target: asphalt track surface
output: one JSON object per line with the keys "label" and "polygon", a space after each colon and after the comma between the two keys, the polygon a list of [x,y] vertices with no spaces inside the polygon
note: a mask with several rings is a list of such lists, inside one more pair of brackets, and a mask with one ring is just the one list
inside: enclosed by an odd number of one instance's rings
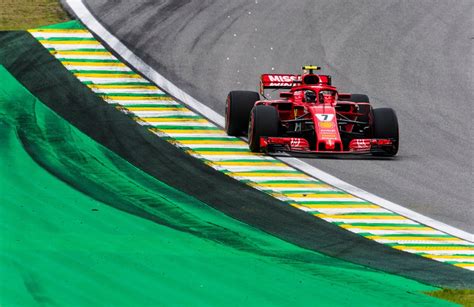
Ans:
{"label": "asphalt track surface", "polygon": [[474,232],[472,148],[472,83],[473,1],[313,1],[309,0],[287,1],[278,0],[228,1],[127,1],[85,0],[86,4],[105,27],[156,70],[192,96],[223,115],[226,92],[237,89],[256,90],[260,73],[297,73],[302,64],[316,64],[323,67],[323,72],[333,75],[333,83],[343,92],[368,94],[374,107],[393,107],[399,116],[401,140],[399,155],[395,159],[381,160],[358,158],[304,159],[304,161],[361,188],[442,222],[469,232]]}

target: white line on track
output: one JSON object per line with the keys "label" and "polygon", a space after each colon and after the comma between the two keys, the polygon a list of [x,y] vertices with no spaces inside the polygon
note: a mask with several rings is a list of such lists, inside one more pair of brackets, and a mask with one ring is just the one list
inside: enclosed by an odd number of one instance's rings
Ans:
{"label": "white line on track", "polygon": [[85,55],[69,54],[64,54],[58,53],[54,55],[59,59],[61,60],[65,59],[72,60],[70,59],[77,60],[117,60],[116,56],[110,55],[99,55],[89,54]]}
{"label": "white line on track", "polygon": [[64,65],[68,70],[83,71],[122,71],[129,72],[132,70],[131,69],[127,67],[123,67],[115,65],[104,65],[98,66],[68,65]]}
{"label": "white line on track", "polygon": [[[157,85],[180,101],[220,126],[224,127],[224,117],[219,114],[207,106],[195,99],[168,80],[137,56],[118,39],[105,28],[91,13],[81,0],[64,0],[77,16],[86,26],[106,43],[132,66]],[[356,196],[376,204],[418,222],[471,242],[474,242],[474,235],[462,230],[438,221],[418,213],[370,193],[343,181],[298,159],[289,157],[278,159],[300,170],[325,182]]]}

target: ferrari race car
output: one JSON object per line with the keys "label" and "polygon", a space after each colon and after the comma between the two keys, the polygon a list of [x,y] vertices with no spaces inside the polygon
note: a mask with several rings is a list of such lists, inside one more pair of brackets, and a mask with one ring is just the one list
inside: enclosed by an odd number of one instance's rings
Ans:
{"label": "ferrari race car", "polygon": [[[225,129],[228,135],[240,137],[247,136],[250,150],[254,152],[276,153],[281,152],[319,154],[369,154],[381,156],[393,156],[397,154],[399,142],[398,120],[393,109],[389,108],[372,108],[367,95],[340,93],[331,84],[331,77],[327,75],[315,74],[314,71],[321,68],[317,66],[303,66],[303,74],[265,74],[261,75],[260,93],[248,91],[231,91],[228,95],[226,103]],[[267,99],[264,92],[269,89],[279,92],[279,99]],[[265,98],[261,100],[260,95]]]}

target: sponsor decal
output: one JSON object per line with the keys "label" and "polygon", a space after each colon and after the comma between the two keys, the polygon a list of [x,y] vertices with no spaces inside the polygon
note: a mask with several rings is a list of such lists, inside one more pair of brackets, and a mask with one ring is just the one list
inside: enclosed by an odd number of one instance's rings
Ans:
{"label": "sponsor decal", "polygon": [[366,151],[370,150],[371,146],[371,141],[368,139],[355,139],[351,141],[349,145],[349,149],[352,151]]}
{"label": "sponsor decal", "polygon": [[265,83],[265,87],[287,87],[292,86],[292,83]]}
{"label": "sponsor decal", "polygon": [[334,119],[334,114],[316,114],[317,119],[321,122],[327,122],[332,121],[333,117]]}
{"label": "sponsor decal", "polygon": [[299,75],[283,74],[264,74],[266,75],[262,75],[262,86],[265,87],[290,87],[293,85],[293,81],[301,79]]}
{"label": "sponsor decal", "polygon": [[295,75],[268,75],[268,80],[271,82],[280,82],[285,83],[292,82],[297,79],[297,76]]}
{"label": "sponsor decal", "polygon": [[291,138],[290,142],[290,146],[293,147],[299,147],[301,142],[299,138]]}
{"label": "sponsor decal", "polygon": [[334,128],[334,126],[333,122],[319,122],[318,125],[322,128],[327,128],[325,129]]}
{"label": "sponsor decal", "polygon": [[324,139],[337,139],[337,137],[335,133],[331,134],[327,133],[329,134],[324,133],[322,135],[321,133],[321,138]]}

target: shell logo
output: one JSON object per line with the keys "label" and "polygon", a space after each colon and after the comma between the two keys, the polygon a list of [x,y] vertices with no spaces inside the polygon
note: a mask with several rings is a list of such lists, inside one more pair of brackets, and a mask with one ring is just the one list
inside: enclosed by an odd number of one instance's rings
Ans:
{"label": "shell logo", "polygon": [[322,128],[333,128],[333,123],[331,122],[319,122],[319,126]]}

